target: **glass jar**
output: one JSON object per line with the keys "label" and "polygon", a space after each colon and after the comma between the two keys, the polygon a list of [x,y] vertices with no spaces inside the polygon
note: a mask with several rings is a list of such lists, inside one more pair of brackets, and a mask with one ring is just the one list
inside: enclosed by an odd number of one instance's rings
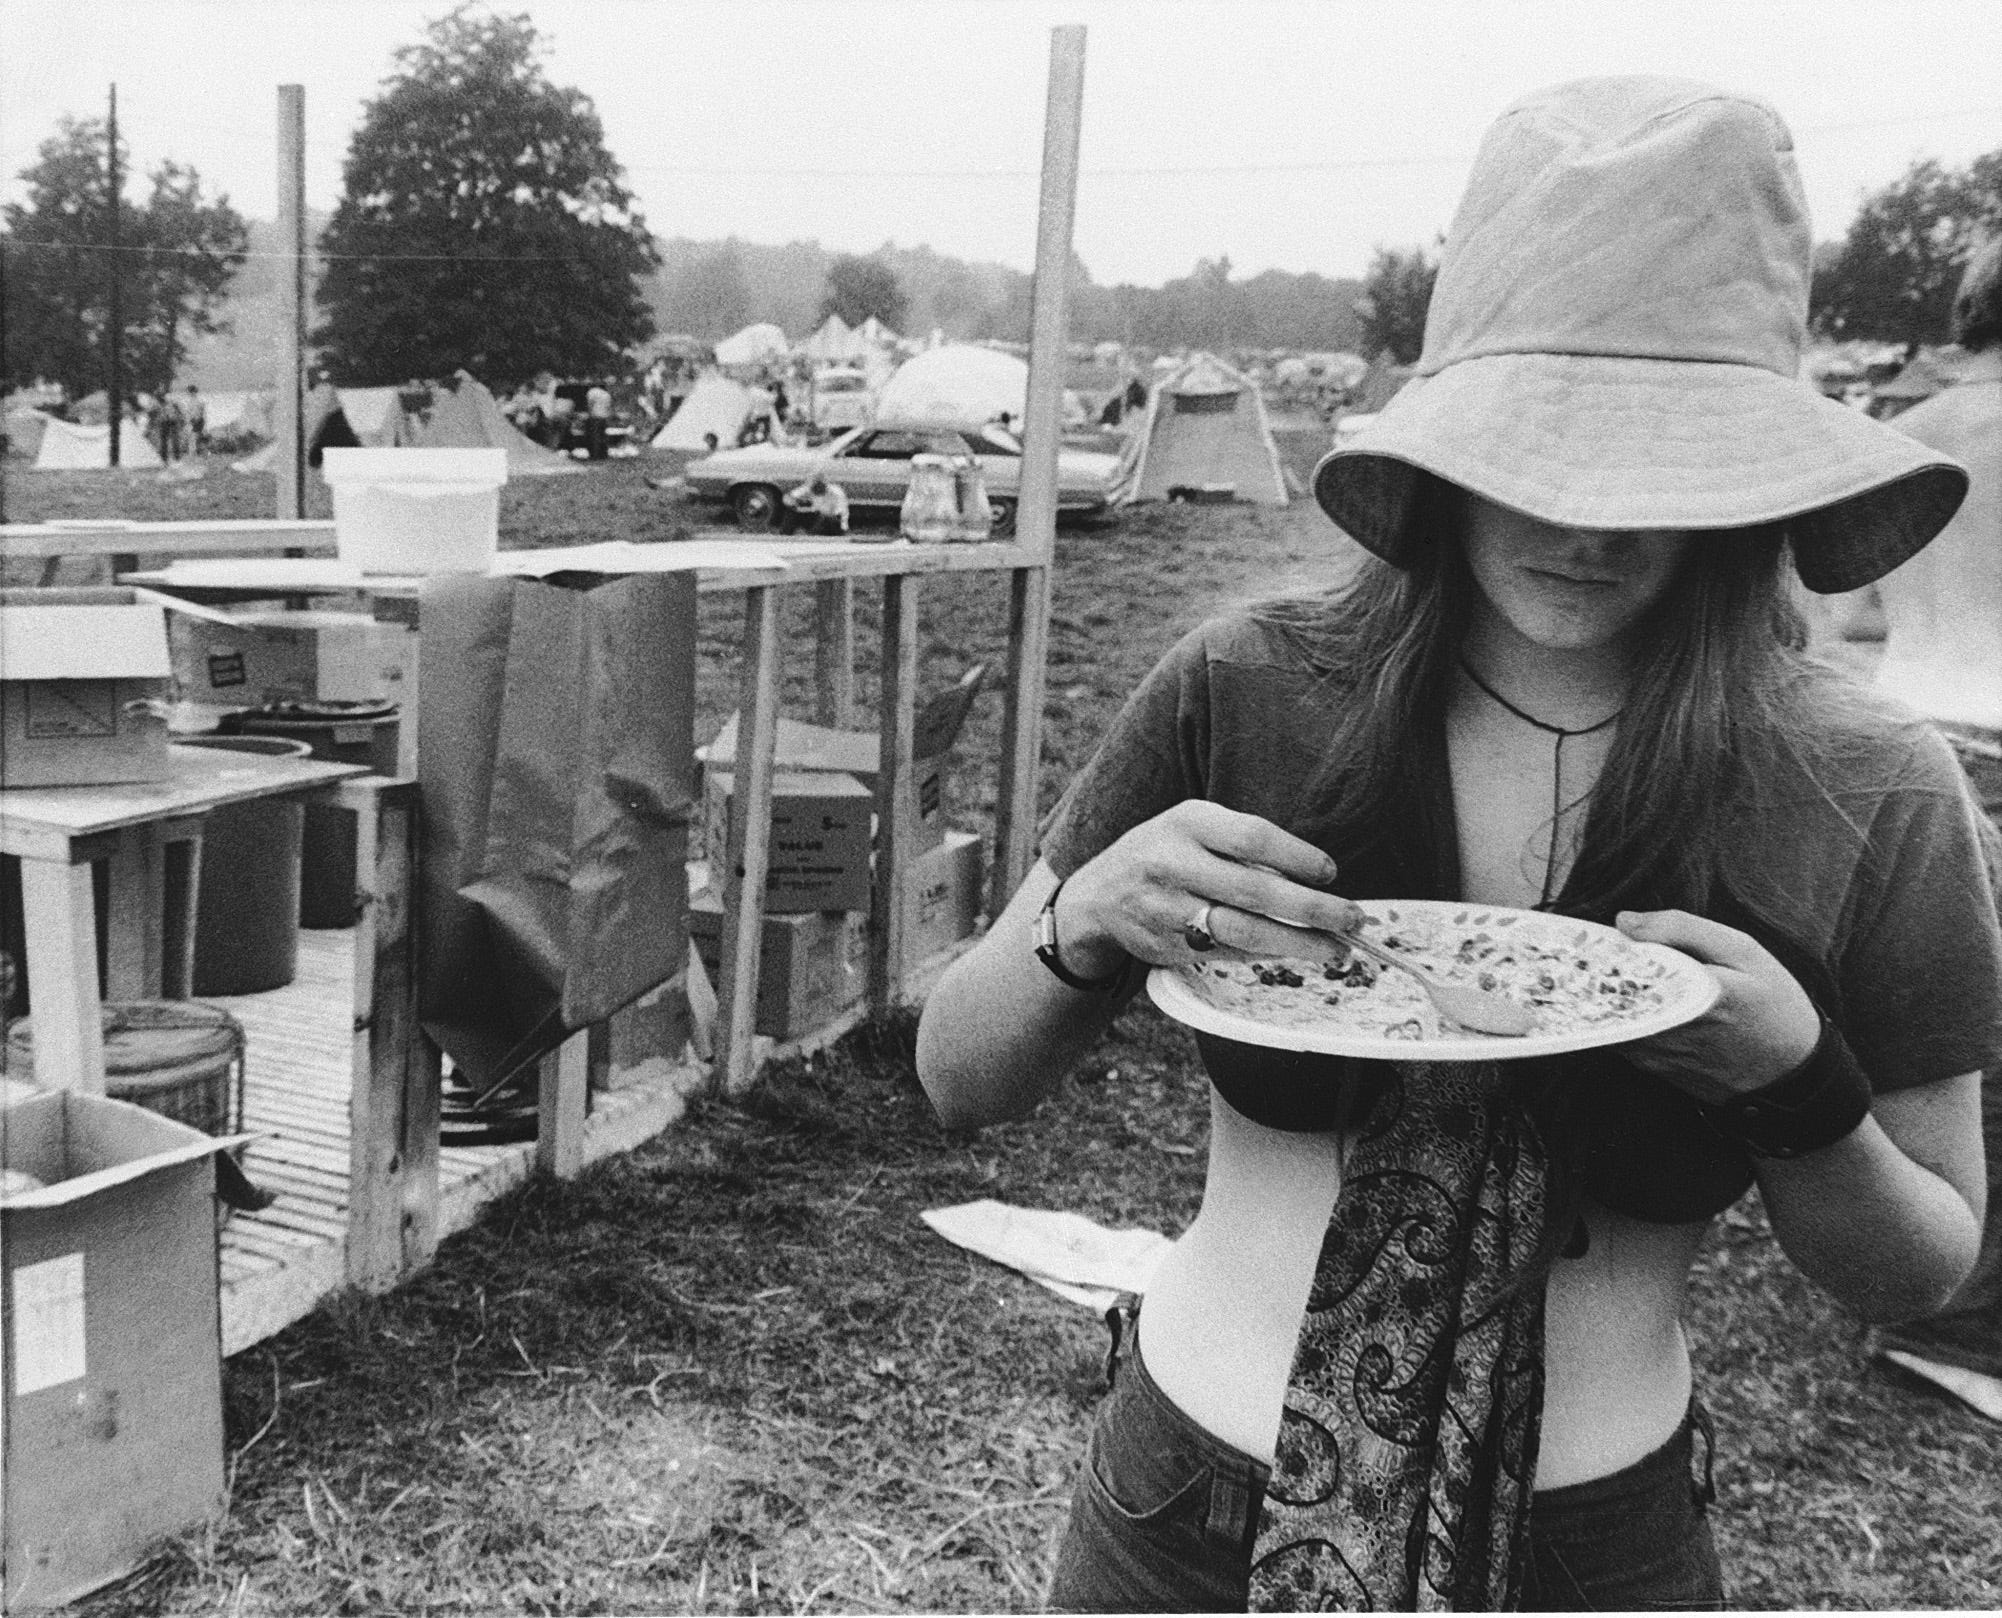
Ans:
{"label": "glass jar", "polygon": [[990,538],[994,522],[994,511],[985,488],[983,472],[977,459],[971,456],[954,457],[953,465],[958,521],[954,539],[966,542],[984,542]]}
{"label": "glass jar", "polygon": [[949,458],[938,454],[919,454],[912,457],[910,481],[900,509],[900,531],[905,538],[915,543],[926,544],[944,543],[958,536],[959,512],[955,479]]}

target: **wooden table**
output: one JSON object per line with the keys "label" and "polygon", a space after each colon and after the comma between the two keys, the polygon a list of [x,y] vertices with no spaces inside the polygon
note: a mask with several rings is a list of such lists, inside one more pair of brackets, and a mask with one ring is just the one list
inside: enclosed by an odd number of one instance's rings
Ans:
{"label": "wooden table", "polygon": [[185,997],[190,987],[202,816],[220,806],[262,798],[320,792],[365,770],[364,766],[205,749],[170,748],[171,776],[156,783],[0,790],[0,853],[19,856],[39,1083],[102,1094],[105,1084],[93,861],[110,861],[107,988],[112,999]]}
{"label": "wooden table", "polygon": [[[906,966],[897,886],[915,851],[915,810],[908,805],[916,695],[919,583],[924,575],[1005,571],[1011,575],[1009,646],[991,909],[996,912],[1026,872],[1033,829],[1036,759],[1031,756],[1043,686],[1042,625],[1048,589],[1048,558],[1021,543],[932,544],[755,537],[726,530],[695,535],[692,541],[502,553],[497,562],[509,568],[590,563],[582,571],[658,568],[696,571],[700,592],[743,592],[746,627],[738,696],[740,791],[733,794],[728,838],[734,856],[721,876],[723,911],[714,1067],[719,1084],[732,1091],[749,1083],[755,1064],[754,1026],[781,676],[780,591],[812,584],[817,606],[816,677],[822,724],[854,725],[852,606],[857,581],[882,580],[882,684],[877,723],[883,742],[874,910],[879,922],[871,931],[870,1001],[882,1006],[894,998]],[[217,603],[293,595],[366,594],[377,618],[418,627],[419,576],[362,575],[335,581],[308,563],[289,584],[270,559],[236,568],[219,559],[201,564],[195,583],[172,568],[120,574],[121,580]],[[564,1173],[584,1114],[587,1059],[581,1034],[545,1067],[544,1116],[540,1135],[545,1166]],[[404,715],[403,741],[415,745],[415,715]]]}

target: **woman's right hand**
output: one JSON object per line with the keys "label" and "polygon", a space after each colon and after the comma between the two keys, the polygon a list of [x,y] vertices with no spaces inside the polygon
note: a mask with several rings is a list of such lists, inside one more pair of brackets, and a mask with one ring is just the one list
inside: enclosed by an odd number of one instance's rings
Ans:
{"label": "woman's right hand", "polygon": [[[1151,965],[1181,965],[1219,952],[1258,956],[1290,956],[1337,962],[1347,959],[1347,947],[1338,936],[1361,924],[1361,907],[1326,890],[1338,871],[1328,854],[1266,820],[1202,800],[1186,800],[1135,827],[1073,874],[1061,890],[1057,927],[1066,964],[1088,977],[1109,974],[1129,955]],[[1206,926],[1216,949],[1199,952],[1184,931],[1207,908]]]}

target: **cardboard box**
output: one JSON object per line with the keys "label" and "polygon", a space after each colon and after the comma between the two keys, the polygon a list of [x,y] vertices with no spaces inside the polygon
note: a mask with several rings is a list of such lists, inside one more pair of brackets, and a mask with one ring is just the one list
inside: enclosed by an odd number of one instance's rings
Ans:
{"label": "cardboard box", "polygon": [[250,611],[208,618],[175,616],[170,625],[173,671],[180,700],[206,707],[243,708],[296,700],[403,702],[415,659],[415,634],[405,626],[380,623],[358,612],[314,611]]}
{"label": "cardboard box", "polygon": [[[875,792],[880,768],[880,734],[839,730],[780,717],[776,724],[775,769],[784,772],[847,773]],[[914,760],[909,784],[916,849],[936,847],[945,833],[944,787],[948,756],[944,752]],[[738,715],[733,713],[709,744],[696,751],[706,773],[733,769]]]}
{"label": "cardboard box", "polygon": [[975,932],[982,906],[983,853],[980,838],[972,833],[948,830],[941,845],[912,861],[907,868],[901,899],[905,962],[914,967]]}
{"label": "cardboard box", "polygon": [[165,608],[126,589],[0,589],[0,788],[111,784],[163,780],[170,775],[167,722],[171,670]]}
{"label": "cardboard box", "polygon": [[[867,915],[859,910],[767,915],[763,921],[759,983],[754,1020],[755,1032],[782,1040],[798,1037],[822,1026],[861,998],[867,986]],[[721,896],[713,889],[703,889],[690,899],[690,934],[712,979],[720,972]]]}
{"label": "cardboard box", "polygon": [[[871,898],[870,852],[874,798],[869,789],[850,775],[783,773],[774,775],[772,821],[765,911],[772,915],[831,910],[868,910]],[[714,873],[725,871],[728,817],[733,778],[728,774],[704,770],[703,857]]]}
{"label": "cardboard box", "polygon": [[214,1153],[232,1144],[128,1103],[69,1091],[50,1091],[10,1103],[0,1117],[5,1166],[43,1179],[47,1188],[0,1196],[0,1394],[4,1449],[0,1449],[0,1523],[4,1523],[4,1580],[0,1609],[13,1613],[62,1605],[137,1568],[163,1539],[201,1526],[223,1507],[224,1468]]}

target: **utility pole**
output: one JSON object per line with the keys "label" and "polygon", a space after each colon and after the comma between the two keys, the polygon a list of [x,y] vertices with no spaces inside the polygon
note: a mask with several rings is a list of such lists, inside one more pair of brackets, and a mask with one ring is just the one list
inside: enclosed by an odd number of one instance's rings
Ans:
{"label": "utility pole", "polygon": [[108,462],[113,469],[121,465],[121,440],[123,391],[122,342],[123,329],[120,197],[121,180],[118,163],[117,97],[115,83],[110,86],[108,129],[107,180],[109,250],[106,256],[108,269],[108,355],[109,363],[108,418],[109,425]]}
{"label": "utility pole", "polygon": [[281,334],[278,346],[274,422],[276,448],[276,517],[294,521],[304,516],[306,449],[303,439],[303,357],[306,296],[306,235],[304,189],[304,87],[298,84],[280,84],[277,93],[277,135],[278,249],[281,270],[279,307]]}

